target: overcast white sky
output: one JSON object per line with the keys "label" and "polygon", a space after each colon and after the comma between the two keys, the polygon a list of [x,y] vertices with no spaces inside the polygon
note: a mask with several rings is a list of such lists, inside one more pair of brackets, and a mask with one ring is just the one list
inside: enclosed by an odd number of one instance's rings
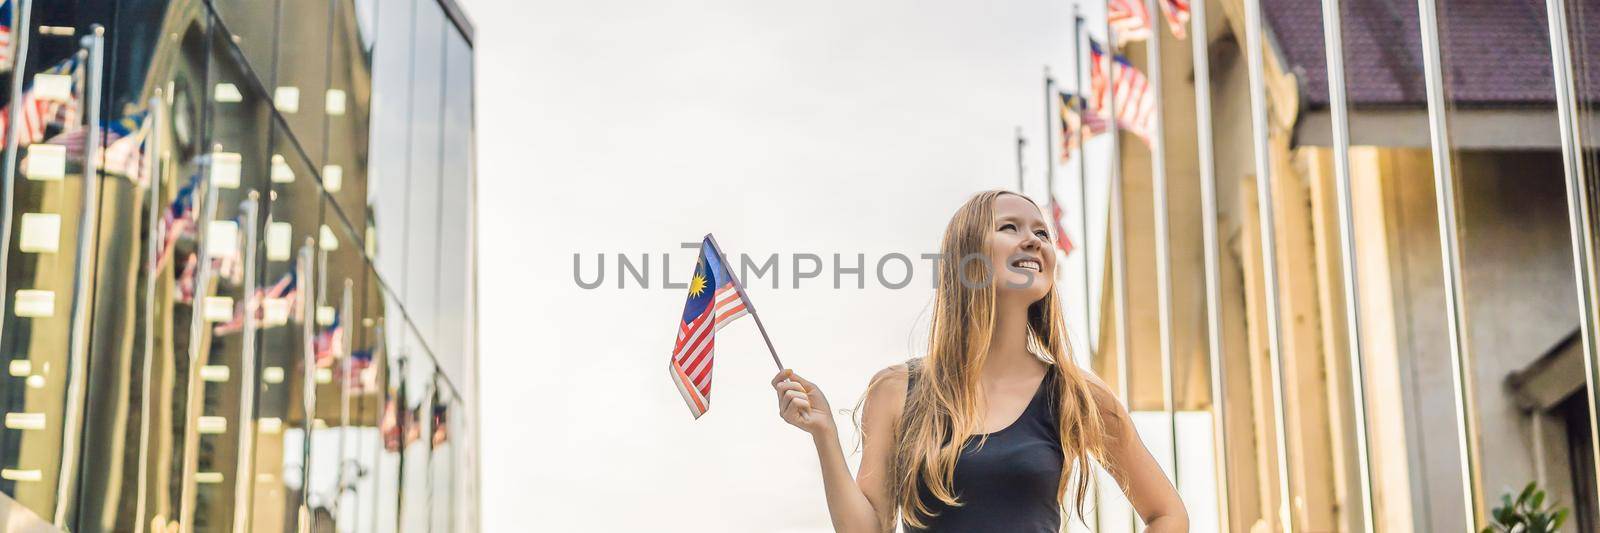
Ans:
{"label": "overcast white sky", "polygon": [[[691,271],[695,256],[677,245],[713,231],[729,254],[780,254],[781,288],[759,283],[749,292],[785,362],[823,387],[836,407],[852,406],[872,373],[920,351],[930,282],[927,264],[919,262],[911,287],[883,289],[872,280],[872,262],[888,253],[932,253],[951,212],[973,192],[1016,184],[1015,126],[1027,139],[1028,193],[1044,198],[1042,66],[1049,64],[1071,85],[1071,2],[1064,0],[993,2],[905,0],[784,2],[709,0],[674,2],[461,0],[477,26],[483,490],[484,531],[827,531],[828,520],[812,445],[803,433],[780,422],[768,381],[775,370],[752,320],[741,320],[719,334],[711,411],[694,421],[667,376],[666,365],[686,292],[661,288],[661,253],[670,253],[675,282]],[[790,287],[792,254],[867,254],[869,288],[834,290],[828,275]],[[618,289],[614,258],[607,258],[606,286],[583,291],[573,279],[573,254],[583,255],[586,277],[593,277],[595,254],[650,254],[652,287]],[[1082,327],[1080,253],[1074,253],[1064,278],[1075,328]],[[1068,205],[1078,205],[1074,172],[1058,171],[1057,196]],[[1078,240],[1075,210],[1068,223]],[[1090,216],[1104,217],[1102,200]]]}

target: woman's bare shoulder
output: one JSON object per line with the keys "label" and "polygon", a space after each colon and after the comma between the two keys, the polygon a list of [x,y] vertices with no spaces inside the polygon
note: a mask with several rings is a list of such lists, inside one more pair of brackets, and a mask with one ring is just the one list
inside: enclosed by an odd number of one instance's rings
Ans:
{"label": "woman's bare shoulder", "polygon": [[907,364],[902,363],[890,366],[875,373],[869,382],[865,400],[865,409],[869,417],[874,418],[873,413],[889,413],[894,415],[890,418],[897,418],[903,409],[907,392],[910,369]]}

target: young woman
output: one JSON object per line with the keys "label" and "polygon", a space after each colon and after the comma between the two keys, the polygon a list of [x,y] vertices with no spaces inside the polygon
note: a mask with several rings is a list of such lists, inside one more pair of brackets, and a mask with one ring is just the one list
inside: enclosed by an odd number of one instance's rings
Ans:
{"label": "young woman", "polygon": [[1054,285],[1055,259],[1050,231],[1037,205],[1025,197],[999,190],[977,194],[957,211],[944,233],[928,355],[881,371],[873,377],[863,400],[862,455],[858,476],[852,481],[827,399],[816,385],[786,369],[773,379],[783,420],[811,434],[820,459],[827,503],[836,532],[892,532],[897,516],[907,531],[950,532],[988,531],[1055,533],[1061,531],[1063,514],[1070,508],[1082,515],[1087,479],[1091,459],[1097,460],[1116,478],[1150,533],[1187,532],[1189,522],[1180,498],[1134,430],[1128,414],[1104,382],[1077,367],[1068,352],[1065,323]]}

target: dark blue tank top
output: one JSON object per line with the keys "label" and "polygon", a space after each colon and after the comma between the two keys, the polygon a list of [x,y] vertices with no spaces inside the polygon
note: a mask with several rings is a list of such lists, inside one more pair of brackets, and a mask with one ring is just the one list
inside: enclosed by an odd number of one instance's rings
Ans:
{"label": "dark blue tank top", "polygon": [[[933,517],[923,517],[926,529],[918,529],[902,524],[905,531],[936,533],[994,531],[1025,533],[1056,533],[1060,531],[1062,515],[1056,498],[1063,467],[1063,459],[1058,429],[1057,412],[1053,398],[1055,375],[1054,370],[1048,370],[1038,389],[1020,417],[1012,424],[983,438],[975,435],[968,439],[956,464],[953,477],[953,492],[961,505],[953,507],[942,504],[919,482],[918,492],[923,502],[938,514]],[[908,381],[908,391],[914,386],[920,365],[912,365]]]}

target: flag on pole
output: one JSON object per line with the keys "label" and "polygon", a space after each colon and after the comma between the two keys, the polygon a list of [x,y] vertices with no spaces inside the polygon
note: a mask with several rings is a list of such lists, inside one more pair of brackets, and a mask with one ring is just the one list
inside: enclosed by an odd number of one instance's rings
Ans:
{"label": "flag on pole", "polygon": [[0,72],[11,71],[15,63],[12,45],[13,24],[11,14],[13,6],[10,0],[0,1]]}
{"label": "flag on pole", "polygon": [[331,368],[336,359],[344,353],[344,338],[345,332],[339,311],[335,310],[331,322],[326,329],[315,335],[313,342],[314,360],[318,368]]}
{"label": "flag on pole", "polygon": [[1049,199],[1051,210],[1053,229],[1056,236],[1056,244],[1063,254],[1068,256],[1075,250],[1075,246],[1062,223],[1062,219],[1064,215],[1064,211],[1052,192]]}
{"label": "flag on pole", "polygon": [[1106,54],[1097,41],[1090,39],[1091,59],[1091,83],[1092,93],[1090,105],[1096,112],[1103,115],[1109,103],[1115,103],[1116,119],[1118,126],[1138,136],[1148,144],[1154,128],[1155,108],[1155,94],[1151,91],[1147,78],[1122,56]]}
{"label": "flag on pole", "polygon": [[1095,137],[1107,131],[1108,123],[1100,113],[1089,112],[1088,103],[1083,96],[1062,91],[1058,93],[1060,103],[1059,107],[1062,138],[1061,163],[1065,164],[1079,144]]}
{"label": "flag on pole", "polygon": [[[1120,47],[1129,42],[1147,40],[1152,33],[1151,18],[1143,0],[1107,0],[1107,16],[1116,36],[1116,46]],[[1188,0],[1160,0],[1159,4],[1170,31],[1178,39],[1186,38],[1186,25],[1190,17],[1190,8]]]}
{"label": "flag on pole", "polygon": [[708,234],[702,244],[697,264],[688,286],[688,295],[669,367],[673,380],[695,418],[699,418],[708,410],[711,387],[714,339],[716,332],[729,323],[749,313],[738,283],[722,261],[722,255]]}
{"label": "flag on pole", "polygon": [[1115,44],[1119,47],[1129,42],[1149,39],[1151,25],[1149,21],[1150,17],[1142,0],[1107,0],[1107,14],[1108,22],[1115,34],[1116,39]]}
{"label": "flag on pole", "polygon": [[177,191],[173,200],[163,211],[159,228],[163,237],[157,256],[155,264],[151,265],[152,271],[160,271],[164,266],[168,258],[172,256],[174,248],[179,238],[192,231],[197,217],[196,202],[199,174],[197,173],[190,177],[187,183]]}
{"label": "flag on pole", "polygon": [[[75,54],[35,75],[33,79],[38,79],[39,75],[66,76],[70,79],[66,96],[37,94],[33,82],[29,81],[22,94],[19,120],[18,141],[20,147],[44,141],[48,125],[55,124],[62,129],[77,124],[79,113],[78,90],[85,72],[79,57]],[[0,110],[0,134],[12,125],[6,123],[10,119],[9,104]]]}

